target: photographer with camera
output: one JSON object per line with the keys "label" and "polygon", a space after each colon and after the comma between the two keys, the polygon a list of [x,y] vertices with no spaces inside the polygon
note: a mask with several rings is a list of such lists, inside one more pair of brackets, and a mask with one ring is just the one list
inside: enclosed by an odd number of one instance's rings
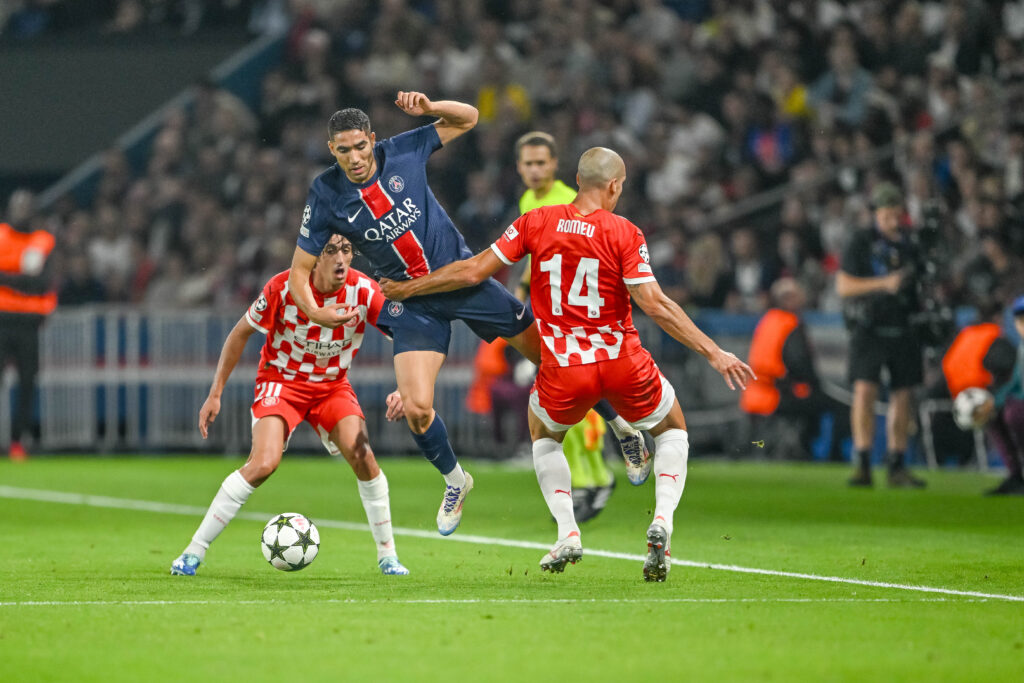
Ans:
{"label": "photographer with camera", "polygon": [[852,486],[872,487],[871,452],[875,429],[874,405],[877,398],[883,367],[887,368],[889,396],[886,424],[888,484],[893,487],[923,488],[926,484],[907,470],[905,462],[913,387],[922,383],[923,375],[923,351],[918,329],[911,320],[919,310],[915,272],[919,257],[910,230],[903,226],[903,200],[901,190],[891,182],[879,182],[872,192],[873,226],[853,236],[843,255],[836,282],[837,292],[843,300],[845,318],[850,332],[849,375],[853,388],[851,419],[856,470],[848,483]]}

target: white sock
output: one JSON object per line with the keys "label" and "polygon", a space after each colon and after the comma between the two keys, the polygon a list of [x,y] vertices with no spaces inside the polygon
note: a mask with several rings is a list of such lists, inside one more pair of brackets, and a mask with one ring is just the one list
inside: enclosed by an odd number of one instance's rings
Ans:
{"label": "white sock", "polygon": [[563,539],[573,532],[580,533],[574,517],[571,490],[571,473],[562,449],[562,445],[550,438],[543,438],[533,442],[532,446],[534,467],[542,493],[551,513],[557,522],[559,539]]}
{"label": "white sock", "polygon": [[662,525],[671,537],[673,526],[673,515],[684,489],[687,472],[688,446],[688,433],[683,429],[670,429],[655,437],[656,453],[654,460],[653,470],[655,477],[655,491],[656,501],[654,522]]}
{"label": "white sock", "polygon": [[606,421],[609,426],[617,438],[622,438],[623,436],[632,434],[634,430],[631,425],[620,416],[616,416],[614,420],[610,421]]}
{"label": "white sock", "polygon": [[443,477],[447,485],[457,488],[461,488],[465,487],[466,483],[465,473],[460,464],[456,464],[455,468],[450,472],[443,475]]}
{"label": "white sock", "polygon": [[205,557],[206,550],[209,546],[235,516],[241,507],[255,489],[245,479],[237,469],[226,477],[217,493],[185,552],[197,554],[201,559]]}
{"label": "white sock", "polygon": [[378,560],[390,556],[397,556],[393,535],[389,501],[389,493],[388,482],[382,470],[377,477],[368,481],[357,481],[359,493],[368,521],[372,536],[376,544]]}

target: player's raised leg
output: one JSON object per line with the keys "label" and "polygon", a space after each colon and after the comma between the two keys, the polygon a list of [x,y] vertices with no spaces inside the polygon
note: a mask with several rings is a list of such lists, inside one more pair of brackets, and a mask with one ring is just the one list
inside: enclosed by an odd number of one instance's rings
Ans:
{"label": "player's raised leg", "polygon": [[210,545],[238,513],[253,491],[273,473],[280,463],[289,427],[281,416],[272,415],[258,419],[253,427],[253,446],[249,457],[243,467],[230,474],[223,482],[186,549],[173,563],[170,571],[172,575],[194,576],[198,567],[205,558],[206,552]]}
{"label": "player's raised leg", "polygon": [[370,445],[365,420],[357,415],[348,415],[339,421],[330,434],[330,439],[352,468],[356,476],[359,493],[376,547],[378,567],[385,575],[406,575],[410,572],[399,561],[393,535],[387,478],[379,466]]}
{"label": "player's raised leg", "polygon": [[459,464],[452,448],[444,422],[433,407],[435,381],[446,356],[442,353],[426,350],[398,352],[394,357],[396,379],[405,409],[406,419],[415,441],[425,458],[435,466],[445,479],[446,488],[437,517],[438,532],[445,536],[454,532],[461,522],[464,501],[473,484],[472,478]]}
{"label": "player's raised leg", "polygon": [[562,442],[570,426],[557,424],[550,419],[543,419],[537,412],[544,413],[539,405],[536,391],[531,396],[529,424],[533,446],[533,460],[539,486],[549,509],[557,524],[557,541],[550,551],[541,558],[540,565],[543,571],[563,572],[567,564],[574,564],[582,559],[582,548],[579,529],[574,514],[570,470],[562,448]]}

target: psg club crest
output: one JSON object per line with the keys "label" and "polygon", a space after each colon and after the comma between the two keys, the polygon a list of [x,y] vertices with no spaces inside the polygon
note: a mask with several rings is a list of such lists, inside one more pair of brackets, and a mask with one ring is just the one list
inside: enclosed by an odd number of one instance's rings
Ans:
{"label": "psg club crest", "polygon": [[404,311],[404,306],[402,303],[393,301],[388,303],[388,312],[391,317],[399,317]]}
{"label": "psg club crest", "polygon": [[389,178],[388,182],[388,186],[391,191],[396,192],[401,192],[404,188],[404,181],[399,175],[394,175]]}

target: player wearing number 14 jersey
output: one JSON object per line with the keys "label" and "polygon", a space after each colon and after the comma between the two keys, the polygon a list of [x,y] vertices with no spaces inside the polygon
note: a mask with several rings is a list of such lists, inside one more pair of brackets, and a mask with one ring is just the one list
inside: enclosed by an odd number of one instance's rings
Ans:
{"label": "player wearing number 14 jersey", "polygon": [[593,148],[582,154],[576,175],[580,190],[572,204],[535,209],[516,220],[488,251],[409,282],[381,281],[382,290],[391,300],[473,285],[504,266],[531,254],[531,300],[542,342],[542,358],[529,413],[535,471],[545,500],[558,525],[558,542],[541,560],[542,569],[559,572],[582,557],[580,533],[573,514],[570,471],[561,447],[565,433],[601,398],[607,399],[623,418],[639,429],[649,429],[655,440],[654,472],[656,476],[654,517],[647,533],[648,554],[643,573],[647,581],[663,581],[668,573],[673,516],[684,487],[689,446],[685,420],[673,390],[642,345],[632,321],[630,297],[671,336],[705,356],[732,389],[736,383],[744,387],[753,373],[744,362],[715,345],[659,287],[649,267],[647,248],[642,232],[625,218],[613,214],[625,180],[625,167],[619,155],[606,148]]}

